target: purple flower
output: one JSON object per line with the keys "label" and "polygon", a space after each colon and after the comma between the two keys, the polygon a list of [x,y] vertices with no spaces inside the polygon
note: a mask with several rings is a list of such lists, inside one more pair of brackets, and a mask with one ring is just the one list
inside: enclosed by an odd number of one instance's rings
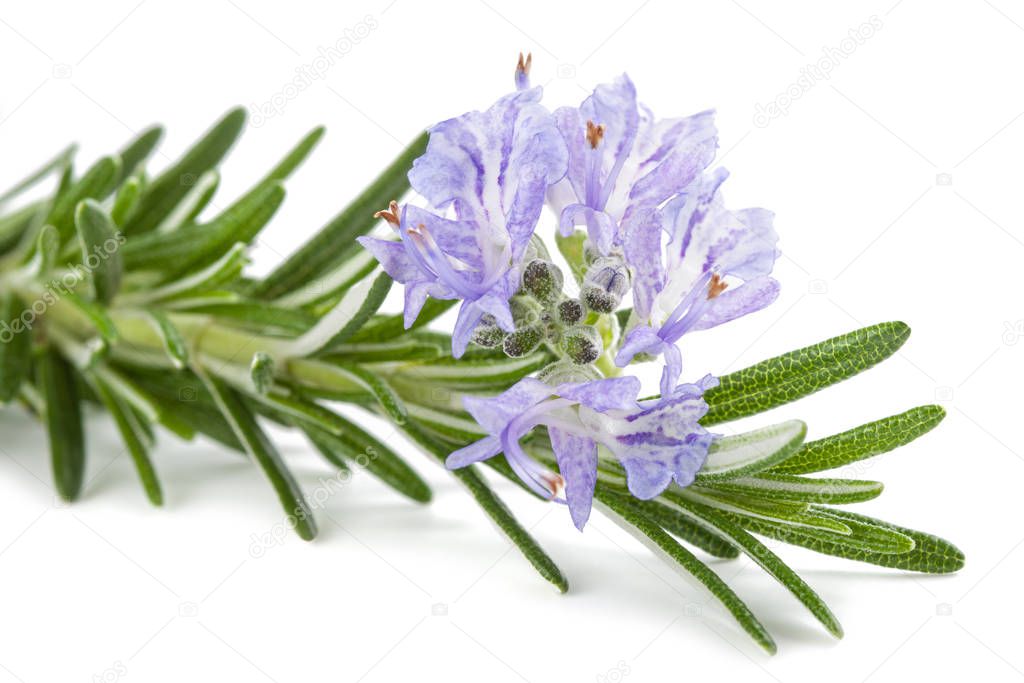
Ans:
{"label": "purple flower", "polygon": [[774,301],[779,291],[778,283],[769,276],[779,252],[775,246],[778,238],[772,226],[773,214],[765,209],[749,209],[733,212],[726,210],[718,190],[728,173],[723,169],[702,176],[687,192],[672,200],[662,211],[663,224],[670,237],[665,250],[665,267],[662,271],[661,230],[650,229],[633,234],[625,249],[628,260],[649,277],[634,277],[634,310],[640,322],[627,333],[614,361],[622,368],[638,353],[664,354],[666,363],[663,371],[661,388],[663,395],[671,392],[681,373],[681,355],[675,344],[687,332],[710,328],[763,308]]}
{"label": "purple flower", "polygon": [[[710,375],[697,384],[679,385],[671,394],[652,401],[637,401],[641,382],[629,376],[550,386],[534,378],[525,378],[501,395],[491,398],[465,397],[464,406],[490,435],[449,455],[446,465],[453,470],[503,453],[514,472],[539,495],[554,499],[563,492],[574,523],[581,531],[589,517],[597,476],[599,448],[617,459],[626,471],[628,489],[637,498],[650,499],[660,494],[673,480],[682,487],[691,484],[704,461],[714,436],[697,424],[708,410],[702,397],[704,390],[718,384]],[[548,470],[525,452],[519,441],[537,425],[546,425],[561,476]]]}
{"label": "purple flower", "polygon": [[[564,176],[568,155],[550,113],[540,105],[540,87],[506,95],[485,112],[471,112],[433,126],[426,153],[415,161],[409,176],[412,187],[429,201],[435,212],[411,206],[379,213],[398,230],[400,241],[363,237],[358,241],[371,251],[391,277],[405,285],[405,325],[412,325],[427,297],[463,300],[452,338],[454,357],[461,357],[477,324],[486,313],[508,332],[514,328],[508,301],[518,288],[523,256],[540,215],[547,187]],[[443,217],[450,208],[454,218]]]}
{"label": "purple flower", "polygon": [[597,86],[592,94],[577,108],[567,107],[556,110],[554,116],[570,152],[567,177],[549,190],[549,201],[560,217],[559,227],[564,236],[570,235],[576,225],[585,225],[591,242],[605,255],[631,231],[636,221],[645,219],[643,209],[656,208],[681,191],[710,163],[718,143],[711,111],[684,118],[655,120],[649,111],[638,106],[634,85],[625,74],[614,82]]}

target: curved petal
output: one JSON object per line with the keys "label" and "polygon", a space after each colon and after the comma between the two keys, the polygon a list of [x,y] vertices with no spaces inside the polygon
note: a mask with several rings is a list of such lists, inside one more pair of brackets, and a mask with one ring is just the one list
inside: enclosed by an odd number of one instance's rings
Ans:
{"label": "curved petal", "polygon": [[657,335],[657,331],[647,325],[641,324],[631,329],[626,335],[615,357],[615,364],[619,367],[626,367],[637,353],[647,353],[656,354],[660,353],[664,344],[663,340]]}
{"label": "curved petal", "polygon": [[528,377],[521,380],[500,395],[493,397],[483,397],[468,395],[463,398],[464,407],[482,427],[494,435],[503,431],[510,421],[553,394],[552,387],[534,378]]}
{"label": "curved petal", "polygon": [[407,205],[403,208],[402,221],[403,228],[414,227],[426,227],[442,252],[476,269],[481,269],[483,265],[483,252],[474,236],[476,228],[473,224],[465,221],[455,221],[446,219],[434,213],[415,206]]}
{"label": "curved petal", "polygon": [[476,301],[466,300],[461,305],[452,334],[452,354],[455,359],[462,358],[476,328],[484,314],[484,310],[478,305]]}
{"label": "curved petal", "polygon": [[501,442],[498,436],[488,436],[450,454],[445,460],[445,464],[448,469],[458,469],[487,459],[496,455],[501,452]]}
{"label": "curved petal", "polygon": [[532,174],[541,174],[549,184],[559,180],[566,171],[567,151],[550,113],[539,104],[542,88],[533,88],[506,95],[484,112],[475,111],[442,122],[431,128],[427,151],[414,162],[409,178],[414,189],[429,200],[434,207],[443,208],[453,204],[460,219],[474,221],[479,226],[494,226],[501,230],[505,228],[505,219],[525,168]]}
{"label": "curved petal", "polygon": [[746,209],[733,212],[726,209],[718,189],[727,174],[720,172],[706,177],[698,191],[672,203],[665,209],[672,238],[670,257],[694,278],[715,267],[723,274],[747,280],[770,274],[778,254],[776,247],[778,237],[774,230],[772,212],[762,209]]}
{"label": "curved petal", "polygon": [[542,212],[548,183],[544,175],[544,169],[539,167],[529,167],[524,173],[515,194],[508,215],[506,225],[511,243],[511,259],[514,264],[520,262]]}
{"label": "curved petal", "polygon": [[565,482],[565,491],[566,501],[574,524],[581,532],[590,515],[597,476],[597,467],[598,461],[596,444],[589,438],[572,434],[556,428],[550,428],[549,433],[559,470]]}
{"label": "curved petal", "polygon": [[622,376],[579,383],[559,385],[554,391],[561,397],[586,406],[598,412],[605,412],[611,410],[629,410],[637,408],[637,400],[641,387],[640,379],[632,376]]}
{"label": "curved petal", "polygon": [[644,110],[639,122],[636,141],[630,154],[625,161],[616,186],[606,205],[606,209],[613,215],[624,215],[630,206],[646,205],[656,206],[685,190],[713,159],[717,144],[717,131],[714,124],[714,111],[707,111],[683,118],[656,120],[648,110]]}
{"label": "curved petal", "polygon": [[404,296],[403,322],[405,329],[409,329],[415,322],[429,295],[439,299],[450,299],[455,298],[455,294],[447,290],[438,283],[424,280],[407,283],[405,287]]}
{"label": "curved petal", "polygon": [[568,237],[572,235],[576,225],[586,225],[589,239],[602,255],[607,255],[611,250],[616,234],[616,228],[614,220],[606,213],[602,211],[597,211],[583,204],[576,203],[566,206],[560,214],[559,223],[560,234],[564,237]]}
{"label": "curved petal", "polygon": [[671,483],[673,476],[673,471],[667,462],[645,458],[625,458],[620,461],[627,474],[627,486],[631,494],[637,498],[644,500],[652,499],[658,495]]}
{"label": "curved petal", "polygon": [[668,396],[674,392],[681,374],[682,364],[681,354],[676,344],[666,343],[663,348],[665,362],[660,383],[660,388],[661,396]]}
{"label": "curved petal", "polygon": [[357,238],[357,242],[370,252],[389,276],[397,282],[404,284],[424,277],[424,272],[417,261],[410,256],[402,242],[367,236]]}
{"label": "curved petal", "polygon": [[729,289],[711,301],[703,314],[692,329],[697,330],[708,329],[762,309],[774,302],[779,295],[780,285],[775,279],[766,276],[754,279],[735,288]]}
{"label": "curved petal", "polygon": [[662,264],[662,216],[656,208],[648,207],[629,211],[622,221],[621,229],[624,255],[633,275],[632,280],[633,303],[636,314],[642,320],[649,321],[655,299],[664,286],[665,276]]}

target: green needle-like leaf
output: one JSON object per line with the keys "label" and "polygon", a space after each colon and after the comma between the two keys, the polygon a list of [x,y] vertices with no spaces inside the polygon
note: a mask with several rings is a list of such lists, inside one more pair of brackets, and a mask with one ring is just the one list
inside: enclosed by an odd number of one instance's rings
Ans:
{"label": "green needle-like leaf", "polygon": [[395,424],[400,426],[406,423],[408,416],[408,412],[403,402],[399,396],[383,378],[368,370],[358,365],[336,367],[352,377],[374,396],[383,411]]}
{"label": "green needle-like leaf", "polygon": [[884,453],[911,442],[931,430],[942,421],[947,412],[940,406],[928,405],[914,408],[903,413],[884,418],[829,437],[806,443],[791,457],[773,467],[771,472],[783,474],[799,474],[817,472],[837,468]]}
{"label": "green needle-like leaf", "polygon": [[51,272],[56,265],[60,256],[61,247],[60,242],[60,237],[56,229],[51,225],[44,225],[39,230],[36,242],[36,251],[35,258],[38,266],[37,271],[40,275],[45,275]]}
{"label": "green needle-like leaf", "polygon": [[145,314],[155,332],[159,335],[164,349],[175,368],[181,369],[187,366],[189,361],[189,355],[186,341],[167,316],[160,309],[151,308],[146,310]]}
{"label": "green needle-like leaf", "polygon": [[428,298],[413,325],[407,329],[404,325],[404,314],[381,316],[370,321],[349,340],[353,343],[374,342],[384,342],[392,340],[399,336],[423,327],[454,306],[457,300],[444,300]]}
{"label": "green needle-like leaf", "polygon": [[96,376],[89,376],[91,386],[105,407],[111,414],[133,461],[148,499],[154,505],[159,506],[163,505],[163,493],[155,469],[149,455],[149,444],[150,438],[137,415],[116,394],[112,389]]}
{"label": "green needle-like leaf", "polygon": [[85,200],[78,205],[75,218],[83,259],[89,268],[96,301],[102,304],[109,304],[117,293],[120,286],[123,267],[122,258],[119,249],[121,242],[116,238],[117,230],[112,219],[98,203],[92,200]]}
{"label": "green needle-like leaf", "polygon": [[271,171],[260,181],[260,185],[269,185],[286,179],[305,161],[324,135],[326,129],[322,126],[318,126],[301,139]]}
{"label": "green needle-like leaf", "polygon": [[747,532],[711,508],[699,504],[691,503],[682,508],[687,513],[713,531],[729,538],[745,553],[770,575],[788,589],[815,617],[834,637],[841,638],[844,632],[838,620],[817,593],[772,551]]}
{"label": "green needle-like leaf", "polygon": [[277,183],[263,187],[234,204],[207,224],[186,226],[171,232],[153,232],[128,240],[123,249],[125,265],[133,269],[156,269],[167,273],[166,279],[174,279],[178,275],[216,261],[237,242],[249,243],[268,222],[284,199],[284,188]]}
{"label": "green needle-like leaf", "polygon": [[712,490],[771,500],[778,500],[800,502],[811,504],[827,504],[836,505],[863,502],[875,498],[881,494],[884,488],[882,483],[869,480],[825,478],[810,478],[784,474],[762,473],[756,476],[717,482],[710,485]]}
{"label": "green needle-like leaf", "polygon": [[85,469],[85,449],[77,381],[73,369],[55,349],[47,348],[40,353],[38,364],[40,392],[45,400],[45,417],[49,439],[52,470],[56,489],[61,498],[67,501],[74,501],[81,492]]}
{"label": "green needle-like leaf", "polygon": [[422,154],[426,146],[427,136],[423,134],[400,154],[348,207],[334,218],[275,270],[248,292],[251,296],[268,300],[276,299],[298,287],[304,285],[331,270],[348,255],[357,249],[355,238],[368,232],[377,220],[373,218],[374,212],[386,208],[389,201],[399,199],[408,189],[407,175],[413,160]]}
{"label": "green needle-like leaf", "polygon": [[238,108],[231,111],[222,119],[178,161],[168,168],[150,183],[136,210],[124,227],[126,234],[140,234],[154,229],[188,192],[192,184],[204,173],[218,164],[236,140],[244,125],[246,116],[244,109]]}
{"label": "green needle-like leaf", "polygon": [[849,533],[843,534],[802,526],[791,525],[784,522],[737,515],[730,512],[723,512],[724,516],[751,532],[791,544],[809,548],[818,552],[889,566],[893,559],[884,556],[909,554],[916,548],[915,540],[907,534],[875,524],[859,523],[849,519],[843,520]]}
{"label": "green needle-like leaf", "polygon": [[740,434],[724,437],[713,442],[705,462],[697,476],[697,483],[706,484],[748,476],[770,468],[777,463],[784,461],[800,448],[806,433],[806,424],[798,419]]}
{"label": "green needle-like leaf", "polygon": [[372,280],[367,279],[347,291],[329,312],[324,314],[316,324],[304,334],[281,349],[280,354],[291,357],[308,356],[329,351],[331,346],[345,341],[380,308],[391,287],[393,282],[385,273],[381,273]]}
{"label": "green needle-like leaf", "polygon": [[739,549],[731,541],[699,524],[669,505],[655,501],[637,501],[630,502],[631,507],[644,516],[673,535],[701,549],[715,557],[731,559],[739,556]]}
{"label": "green needle-like leaf", "polygon": [[692,487],[685,489],[669,489],[663,494],[663,498],[674,503],[697,502],[718,510],[726,511],[744,517],[788,524],[798,527],[816,529],[844,535],[850,534],[851,530],[847,525],[827,515],[810,512],[808,504],[778,500],[769,500],[764,498],[724,492],[714,489],[700,489]]}
{"label": "green needle-like leaf", "polygon": [[24,328],[20,329],[13,326],[20,323],[19,318],[27,309],[18,296],[11,292],[2,292],[0,296],[0,403],[7,403],[16,397],[23,382],[28,375],[31,365],[31,352],[32,332]]}
{"label": "green needle-like leaf", "polygon": [[798,399],[853,376],[873,366],[895,353],[909,337],[910,328],[903,322],[888,322],[871,326],[766,360],[744,369],[721,377],[719,386],[704,393],[704,397],[709,405],[709,412],[701,422],[706,426],[737,419],[762,412]]}
{"label": "green needle-like leaf", "polygon": [[59,174],[70,165],[70,161],[76,149],[76,145],[70,145],[49,161],[20,181],[11,188],[0,195],[0,208],[12,199],[17,197],[41,181],[55,173]]}
{"label": "green needle-like leaf", "polygon": [[323,357],[329,362],[343,364],[389,363],[436,360],[445,356],[449,350],[435,343],[417,340],[412,334],[402,339],[388,342],[374,343],[359,343],[332,345],[330,354]]}
{"label": "green needle-like leaf", "polygon": [[47,221],[57,229],[63,244],[71,237],[75,227],[75,213],[79,202],[86,199],[103,199],[115,188],[120,176],[122,166],[119,158],[115,156],[108,156],[97,161],[80,180],[75,183],[64,193],[60,194],[52,209]]}
{"label": "green needle-like leaf", "polygon": [[162,126],[152,126],[141,133],[133,140],[120,150],[118,154],[122,162],[121,171],[118,182],[123,182],[135,172],[137,168],[147,160],[162,139],[164,131]]}
{"label": "green needle-like leaf", "polygon": [[432,498],[432,492],[424,480],[399,456],[395,452],[373,436],[346,420],[348,426],[341,434],[333,434],[309,425],[300,426],[318,450],[331,462],[337,465],[347,462],[349,467],[361,467],[381,481],[412,500],[422,503],[428,503]]}
{"label": "green needle-like leaf", "polygon": [[108,345],[116,342],[119,337],[118,331],[113,321],[110,317],[105,308],[80,296],[74,292],[69,292],[64,295],[64,300],[93,327],[101,339]]}
{"label": "green needle-like leaf", "polygon": [[480,391],[484,391],[498,387],[508,386],[527,374],[538,370],[552,361],[552,355],[546,351],[539,351],[529,355],[517,358],[497,357],[476,360],[465,357],[457,361],[449,357],[411,367],[403,374],[413,383],[422,386],[429,385]]}
{"label": "green needle-like leaf", "polygon": [[129,177],[119,188],[110,211],[111,218],[117,226],[123,225],[136,207],[138,202],[142,195],[143,187],[142,181],[137,177]]}
{"label": "green needle-like leaf", "polygon": [[200,377],[214,399],[221,413],[246,451],[258,464],[273,486],[284,509],[299,536],[305,540],[311,540],[317,535],[317,527],[310,508],[299,486],[286,467],[276,449],[257,424],[255,418],[237,394],[220,379],[203,374]]}
{"label": "green needle-like leaf", "polygon": [[178,312],[208,315],[228,324],[264,334],[300,334],[310,329],[317,321],[317,317],[300,309],[280,308],[268,304],[244,300],[232,301],[204,301],[193,299],[185,301],[171,301],[168,305]]}
{"label": "green needle-like leaf", "polygon": [[610,518],[618,523],[621,516],[620,526],[639,540],[647,547],[667,561],[672,566],[677,566],[700,582],[717,598],[755,642],[771,655],[778,650],[773,638],[749,608],[729,586],[710,568],[653,522],[631,509],[626,499],[598,488],[596,498],[611,510]]}
{"label": "green needle-like leaf", "polygon": [[848,524],[867,524],[906,536],[913,540],[914,546],[911,551],[900,554],[888,554],[868,557],[855,552],[847,553],[844,546],[819,546],[812,548],[816,551],[894,568],[927,573],[945,574],[958,571],[964,566],[965,558],[963,552],[946,540],[932,535],[852,512],[829,509],[828,512]]}

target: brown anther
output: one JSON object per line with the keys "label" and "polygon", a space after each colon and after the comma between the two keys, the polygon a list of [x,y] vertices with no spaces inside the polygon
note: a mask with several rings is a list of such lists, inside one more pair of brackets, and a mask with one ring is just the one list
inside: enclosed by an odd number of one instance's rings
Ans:
{"label": "brown anther", "polygon": [[545,472],[541,476],[551,494],[552,498],[556,498],[558,496],[564,491],[565,483],[562,476],[558,474],[550,472]]}
{"label": "brown anther", "polygon": [[586,138],[592,149],[596,149],[603,138],[605,129],[604,124],[596,124],[589,119],[586,124]]}
{"label": "brown anther", "polygon": [[714,299],[727,289],[728,285],[718,273],[712,275],[708,287],[707,299],[710,300]]}
{"label": "brown anther", "polygon": [[532,53],[527,53],[525,60],[523,55],[520,51],[517,66],[517,71],[522,73],[528,76],[532,65]]}
{"label": "brown anther", "polygon": [[372,217],[379,219],[383,219],[393,227],[397,228],[400,224],[400,212],[398,203],[394,200],[389,203],[388,209],[375,212]]}

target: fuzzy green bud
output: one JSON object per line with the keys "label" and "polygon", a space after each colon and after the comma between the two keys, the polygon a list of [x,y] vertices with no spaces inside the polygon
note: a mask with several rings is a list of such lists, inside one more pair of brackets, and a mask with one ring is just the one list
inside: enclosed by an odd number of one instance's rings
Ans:
{"label": "fuzzy green bud", "polygon": [[543,312],[543,307],[535,300],[531,296],[517,295],[510,300],[510,308],[512,315],[514,325],[516,329],[537,325],[541,320]]}
{"label": "fuzzy green bud", "polygon": [[581,298],[589,309],[598,313],[611,313],[618,307],[630,284],[628,271],[620,259],[611,257],[603,257],[596,260],[589,269],[583,283]]}
{"label": "fuzzy green bud", "polygon": [[600,374],[593,366],[581,366],[565,360],[560,360],[541,369],[537,375],[537,379],[552,386],[568,383],[577,383],[600,379]]}
{"label": "fuzzy green bud", "polygon": [[582,303],[577,299],[566,299],[558,304],[557,309],[558,321],[562,324],[568,326],[578,324],[583,318],[585,312]]}
{"label": "fuzzy green bud", "polygon": [[475,328],[471,341],[475,344],[487,348],[495,348],[501,345],[508,334],[495,324],[483,322]]}
{"label": "fuzzy green bud", "polygon": [[527,264],[523,271],[522,278],[523,290],[539,302],[546,304],[554,303],[560,296],[563,284],[563,277],[560,269],[551,262],[540,259],[534,259]]}
{"label": "fuzzy green bud", "polygon": [[504,352],[507,356],[515,358],[525,356],[534,351],[540,344],[544,336],[541,328],[537,326],[531,326],[518,329],[505,337],[502,346]]}
{"label": "fuzzy green bud", "polygon": [[594,327],[586,325],[577,325],[564,330],[560,344],[562,350],[573,363],[580,365],[587,365],[597,360],[603,349],[602,341],[599,333]]}

